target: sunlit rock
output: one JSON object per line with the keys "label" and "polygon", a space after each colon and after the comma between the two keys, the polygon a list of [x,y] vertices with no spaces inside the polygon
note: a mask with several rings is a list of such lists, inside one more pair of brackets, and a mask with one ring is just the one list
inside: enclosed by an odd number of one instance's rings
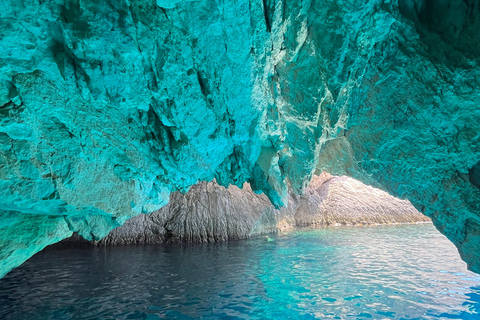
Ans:
{"label": "sunlit rock", "polygon": [[364,184],[359,181],[345,176],[335,177],[322,172],[322,176],[314,176],[303,196],[292,195],[292,201],[286,209],[292,208],[296,226],[325,225],[366,225],[427,222],[431,220],[416,210],[408,200],[398,199],[381,190]]}

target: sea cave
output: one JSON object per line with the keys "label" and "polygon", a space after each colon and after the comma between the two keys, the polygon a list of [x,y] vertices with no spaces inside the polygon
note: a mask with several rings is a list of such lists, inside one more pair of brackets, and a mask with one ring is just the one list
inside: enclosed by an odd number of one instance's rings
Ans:
{"label": "sea cave", "polygon": [[0,19],[0,319],[480,319],[480,0],[1,0]]}

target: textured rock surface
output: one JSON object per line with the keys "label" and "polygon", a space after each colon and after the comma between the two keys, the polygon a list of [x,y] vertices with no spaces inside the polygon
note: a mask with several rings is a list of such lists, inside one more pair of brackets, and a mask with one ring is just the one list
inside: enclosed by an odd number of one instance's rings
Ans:
{"label": "textured rock surface", "polygon": [[0,236],[0,260],[2,269],[0,269],[0,276],[4,276],[3,272],[18,266],[18,262],[17,257],[29,257],[46,247],[72,235],[72,232],[62,216],[55,216],[24,213],[20,215],[14,211],[2,211],[0,214]]}
{"label": "textured rock surface", "polygon": [[[294,192],[301,193],[316,169],[350,175],[411,200],[414,205],[432,217],[437,227],[455,243],[470,267],[480,272],[479,201],[478,164],[480,160],[480,66],[480,8],[478,0],[370,0],[284,1],[280,0],[194,1],[160,0],[100,1],[86,0],[30,1],[1,0],[0,21],[0,209],[21,224],[29,217],[49,215],[66,222],[68,229],[90,239],[99,239],[134,215],[156,211],[168,202],[170,191],[185,191],[196,182],[217,180],[220,185],[251,183],[252,189],[264,192],[275,205],[284,205],[288,198],[287,183]],[[0,247],[13,263],[1,268],[0,276],[14,264],[19,264],[36,250],[22,252]],[[7,226],[1,228],[2,243],[7,243],[12,235],[23,239]],[[31,241],[25,238],[21,244],[28,247]]]}
{"label": "textured rock surface", "polygon": [[345,176],[337,177],[323,173],[320,177],[314,176],[303,196],[293,196],[286,209],[282,209],[287,216],[293,214],[296,226],[325,225],[359,225],[405,223],[429,222],[431,220],[416,210],[408,200],[398,199],[381,190],[364,184],[359,181]]}
{"label": "textured rock surface", "polygon": [[[247,238],[252,236],[289,229],[297,226],[360,225],[431,222],[431,220],[419,212],[406,200],[400,200],[383,191],[366,185],[354,179],[346,177],[335,177],[324,173],[320,176],[315,175],[302,196],[290,195],[285,207],[276,209],[264,194],[255,194],[246,182],[242,189],[232,185],[227,189],[213,182],[202,182],[192,187],[186,194],[172,193],[169,204],[161,209],[149,215],[139,215],[127,221],[124,225],[112,230],[108,236],[95,243],[99,245],[141,243],[159,243],[167,241],[196,242],[208,242]],[[77,235],[66,241],[67,244],[83,242]]]}
{"label": "textured rock surface", "polygon": [[[277,231],[277,224],[280,224],[280,217],[279,213],[264,194],[255,194],[246,182],[242,189],[232,185],[228,189],[213,182],[202,182],[194,186],[185,194],[177,192],[171,194],[169,204],[154,213],[146,215],[142,214],[130,219],[123,225],[111,231],[109,235],[98,242],[99,245],[141,243],[161,243],[166,241],[197,242],[209,242],[247,238],[254,235]],[[66,243],[83,242],[77,235]],[[292,225],[290,220],[288,224],[284,223],[287,227]]]}

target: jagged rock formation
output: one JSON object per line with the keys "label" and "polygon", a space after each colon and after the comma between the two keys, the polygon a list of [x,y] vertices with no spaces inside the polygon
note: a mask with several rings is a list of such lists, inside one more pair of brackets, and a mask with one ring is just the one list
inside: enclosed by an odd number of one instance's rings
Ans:
{"label": "jagged rock formation", "polygon": [[[299,226],[362,225],[429,222],[431,220],[416,210],[408,200],[400,200],[381,190],[366,185],[354,179],[346,177],[335,177],[323,172],[321,176],[315,175],[302,196],[291,194],[285,207],[277,210],[264,194],[255,194],[247,182],[242,189],[235,186],[226,188],[213,182],[203,182],[193,186],[185,195],[178,192],[172,193],[168,205],[150,215],[139,215],[127,221],[124,225],[112,230],[108,236],[94,243],[98,245],[151,243],[160,243],[168,241],[193,242],[209,242],[248,238],[252,236],[284,230]],[[65,244],[80,243],[84,242],[77,235],[67,240]]]}
{"label": "jagged rock formation", "polygon": [[286,211],[286,216],[293,214],[296,226],[327,225],[363,225],[382,224],[427,222],[431,220],[416,210],[409,201],[396,198],[381,190],[364,184],[357,180],[345,176],[337,177],[324,173],[319,176],[314,176],[304,194],[300,196],[292,194],[288,206],[280,211]]}
{"label": "jagged rock formation", "polygon": [[[455,243],[472,270],[480,271],[480,193],[477,170],[480,159],[480,64],[480,8],[478,0],[453,1],[449,0],[365,0],[290,1],[280,0],[194,1],[160,0],[101,1],[87,0],[29,1],[3,0],[0,15],[0,213],[12,222],[0,228],[1,275],[46,245],[75,232],[89,239],[100,239],[136,214],[153,212],[167,204],[171,191],[185,191],[200,181],[216,181],[221,185],[250,183],[253,190],[264,192],[277,207],[288,202],[287,183],[294,193],[302,193],[315,170],[347,174],[409,200],[433,219],[435,225]],[[34,225],[48,215],[61,232],[57,236],[45,237],[46,229],[39,228],[36,236],[25,238],[15,232],[14,225]]]}
{"label": "jagged rock formation", "polygon": [[[179,242],[209,242],[248,238],[250,236],[277,231],[277,226],[280,222],[280,216],[275,208],[264,194],[255,194],[246,182],[242,189],[232,185],[228,189],[213,182],[202,182],[194,186],[186,193],[175,192],[171,194],[169,204],[154,213],[146,215],[142,214],[130,219],[123,225],[111,231],[109,235],[96,243],[100,245],[118,244],[159,243],[168,241]],[[67,244],[85,242],[75,234],[71,239],[66,240]]]}

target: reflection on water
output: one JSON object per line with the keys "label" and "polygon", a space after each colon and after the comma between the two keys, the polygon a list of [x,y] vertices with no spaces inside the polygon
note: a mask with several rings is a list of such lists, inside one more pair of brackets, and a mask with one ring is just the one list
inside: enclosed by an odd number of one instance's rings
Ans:
{"label": "reflection on water", "polygon": [[50,249],[40,253],[0,281],[0,319],[277,319],[480,319],[480,276],[466,270],[454,246],[434,229],[433,225],[391,226],[390,227],[301,230],[273,236],[228,243],[196,245],[133,246],[89,249]]}

